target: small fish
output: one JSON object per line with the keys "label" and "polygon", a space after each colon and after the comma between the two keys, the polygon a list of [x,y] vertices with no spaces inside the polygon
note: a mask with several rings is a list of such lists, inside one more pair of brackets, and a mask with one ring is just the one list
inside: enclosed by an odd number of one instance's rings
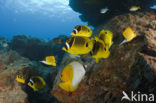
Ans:
{"label": "small fish", "polygon": [[106,7],[107,8],[102,8],[100,11],[101,14],[106,14],[104,13],[108,12],[109,9]]}
{"label": "small fish", "polygon": [[104,41],[100,40],[100,39],[96,37],[94,38],[96,42],[95,41],[94,46],[91,52],[90,53],[91,56],[96,59],[96,63],[100,62],[99,61],[99,59],[104,58],[108,58],[110,56],[110,52],[108,49],[107,51],[104,43]]}
{"label": "small fish", "polygon": [[31,77],[28,83],[28,87],[29,86],[35,91],[37,91],[43,88],[43,86],[44,88],[46,84],[43,78],[39,76],[34,76],[32,77]]}
{"label": "small fish", "polygon": [[45,60],[39,62],[46,64],[47,65],[56,66],[56,61],[54,56],[47,56],[45,59]]}
{"label": "small fish", "polygon": [[23,75],[24,74],[17,74],[16,77],[16,81],[21,82],[19,83],[25,84],[25,80],[26,81]]}
{"label": "small fish", "polygon": [[139,6],[133,6],[128,10],[131,11],[136,11],[142,8]]}
{"label": "small fish", "polygon": [[60,44],[64,41],[62,38],[54,38],[51,42],[51,43]]}
{"label": "small fish", "polygon": [[99,39],[103,40],[107,50],[110,50],[108,49],[112,46],[113,42],[112,40],[113,38],[113,33],[111,31],[107,30],[101,30],[99,34]]}
{"label": "small fish", "polygon": [[72,62],[65,67],[62,71],[60,77],[60,78],[62,82],[61,82],[57,85],[59,85],[59,87],[68,92],[72,92],[76,90],[79,84],[83,78],[85,74],[86,71],[85,70],[83,65],[78,62],[74,62],[76,61]]}
{"label": "small fish", "polygon": [[71,36],[73,37],[69,37],[66,41],[65,45],[62,49],[67,52],[71,54],[77,55],[82,54],[87,54],[92,50],[93,46],[93,41],[88,38],[89,37],[79,36]]}
{"label": "small fish", "polygon": [[125,40],[122,41],[119,45],[119,46],[125,43],[129,42],[135,38],[137,36],[133,30],[129,27],[123,32],[123,35],[125,39]]}
{"label": "small fish", "polygon": [[75,36],[79,36],[90,37],[92,35],[92,31],[89,26],[85,25],[77,25],[72,32],[71,35]]}

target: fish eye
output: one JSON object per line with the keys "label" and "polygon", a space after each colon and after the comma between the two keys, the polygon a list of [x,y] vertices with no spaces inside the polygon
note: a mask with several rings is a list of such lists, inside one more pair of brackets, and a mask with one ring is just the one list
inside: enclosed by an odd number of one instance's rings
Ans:
{"label": "fish eye", "polygon": [[106,51],[106,48],[103,49]]}
{"label": "fish eye", "polygon": [[81,26],[78,26],[77,31],[79,32],[81,30]]}
{"label": "fish eye", "polygon": [[76,34],[76,30],[74,28],[73,33]]}
{"label": "fish eye", "polygon": [[88,47],[88,43],[86,43],[86,47]]}
{"label": "fish eye", "polygon": [[104,33],[107,34],[107,32]]}

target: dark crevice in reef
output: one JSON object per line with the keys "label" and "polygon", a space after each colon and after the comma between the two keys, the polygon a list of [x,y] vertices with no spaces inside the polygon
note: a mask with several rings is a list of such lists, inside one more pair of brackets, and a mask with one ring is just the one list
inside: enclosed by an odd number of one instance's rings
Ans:
{"label": "dark crevice in reef", "polygon": [[[27,95],[27,101],[30,103],[55,103],[53,102],[59,103],[56,98],[51,95],[51,92],[53,84],[53,80],[55,79],[56,73],[57,72],[51,72],[53,73],[49,73],[44,76],[43,75],[35,74],[38,76],[44,77],[45,83],[46,81],[46,86],[42,89],[39,91],[34,92],[33,89],[28,86],[29,85],[22,85],[23,90],[24,90]],[[30,73],[26,81],[26,84],[27,84],[30,77]]]}
{"label": "dark crevice in reef", "polygon": [[[136,62],[133,64],[132,69],[130,75],[129,81],[128,82],[129,88],[133,90],[134,91],[139,91],[143,93],[154,93],[155,95],[156,91],[156,82],[155,84],[156,77],[155,79],[156,75],[155,72],[151,66],[147,61],[148,59],[146,58],[142,55],[138,54],[135,59],[136,59]],[[134,78],[131,78],[132,77]]]}
{"label": "dark crevice in reef", "polygon": [[145,45],[142,49],[141,53],[151,56],[156,57],[156,55],[155,51],[148,48],[147,47],[149,46]]}

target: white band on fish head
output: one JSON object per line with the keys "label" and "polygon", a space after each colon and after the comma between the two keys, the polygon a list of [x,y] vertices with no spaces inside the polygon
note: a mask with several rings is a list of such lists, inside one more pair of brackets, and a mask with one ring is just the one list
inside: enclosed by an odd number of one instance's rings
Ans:
{"label": "white band on fish head", "polygon": [[76,29],[73,30],[77,33],[74,34],[78,33],[78,30]]}
{"label": "white band on fish head", "polygon": [[69,50],[70,46],[69,45],[66,41],[66,45]]}

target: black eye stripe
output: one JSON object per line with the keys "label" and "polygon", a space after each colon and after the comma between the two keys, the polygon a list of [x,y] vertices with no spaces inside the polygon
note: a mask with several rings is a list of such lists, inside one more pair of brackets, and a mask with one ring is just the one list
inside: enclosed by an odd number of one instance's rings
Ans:
{"label": "black eye stripe", "polygon": [[86,43],[86,47],[88,47],[88,43]]}
{"label": "black eye stripe", "polygon": [[30,84],[33,85],[34,83],[34,82],[30,80]]}
{"label": "black eye stripe", "polygon": [[67,51],[68,49],[68,48],[66,44],[64,46]]}
{"label": "black eye stripe", "polygon": [[77,31],[79,32],[81,30],[81,26],[78,26]]}
{"label": "black eye stripe", "polygon": [[76,30],[73,30],[73,33],[76,34]]}

